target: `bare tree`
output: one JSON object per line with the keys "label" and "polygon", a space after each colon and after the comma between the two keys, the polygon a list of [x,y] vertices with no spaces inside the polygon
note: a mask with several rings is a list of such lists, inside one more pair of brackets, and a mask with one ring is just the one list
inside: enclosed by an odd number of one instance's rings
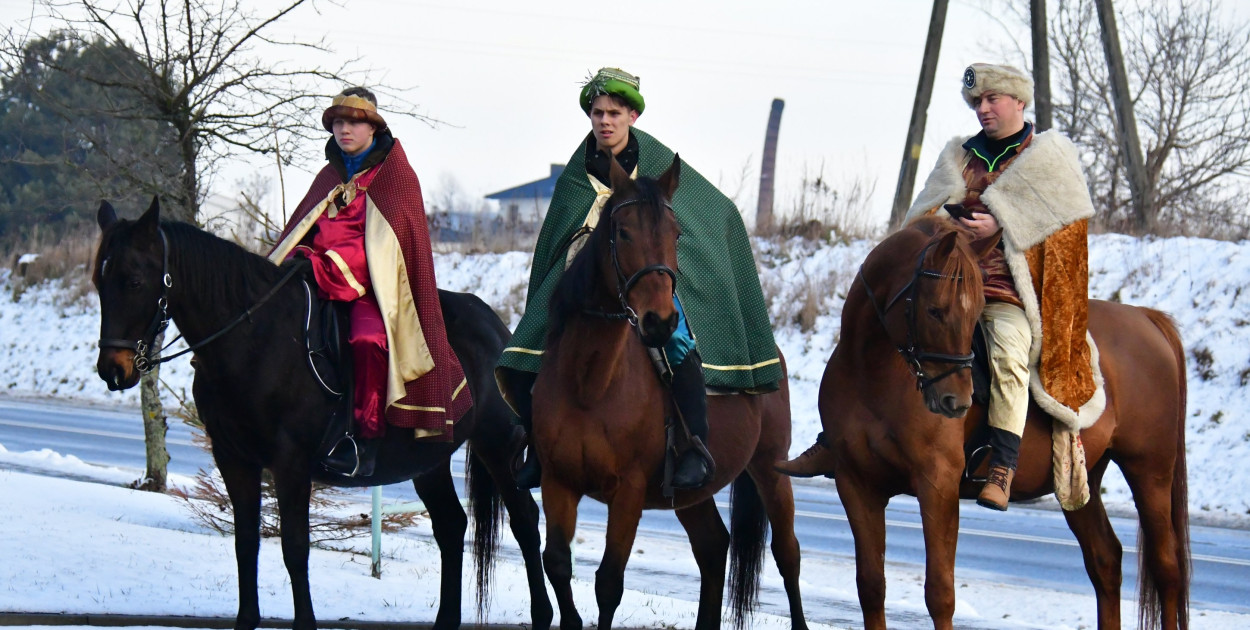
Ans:
{"label": "bare tree", "polygon": [[1056,72],[1055,125],[1081,146],[1091,191],[1102,213],[1097,220],[1107,230],[1244,236],[1247,223],[1242,211],[1250,200],[1243,178],[1250,174],[1250,25],[1226,22],[1217,0],[1185,1],[1178,3],[1143,3],[1122,14],[1121,32],[1132,100],[1144,149],[1147,180],[1143,208],[1133,208],[1123,155],[1115,132],[1112,91],[1099,41],[1098,23],[1093,0],[1060,0],[1052,23],[1051,34]]}
{"label": "bare tree", "polygon": [[[280,154],[287,163],[317,154],[323,137],[315,116],[325,105],[324,98],[365,75],[355,58],[322,68],[318,63],[333,59],[325,40],[281,39],[271,34],[276,24],[303,6],[315,10],[313,0],[292,0],[268,14],[259,14],[245,0],[40,0],[55,27],[51,35],[80,46],[101,42],[133,50],[139,63],[117,64],[103,72],[61,66],[54,55],[43,61],[53,69],[75,74],[75,78],[132,96],[123,102],[58,104],[68,111],[87,108],[94,114],[105,113],[122,118],[154,121],[170,127],[182,167],[175,185],[164,190],[170,217],[193,222],[220,162],[242,154]],[[24,52],[22,36],[12,29],[5,37],[0,54],[13,67]],[[411,103],[401,97],[388,102],[389,113],[421,117]],[[280,60],[289,57],[320,58],[310,65]],[[104,152],[123,148],[102,146]]]}

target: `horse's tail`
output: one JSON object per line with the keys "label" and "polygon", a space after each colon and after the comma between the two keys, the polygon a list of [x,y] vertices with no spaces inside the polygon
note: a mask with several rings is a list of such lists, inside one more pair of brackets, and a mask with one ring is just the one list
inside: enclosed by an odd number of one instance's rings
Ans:
{"label": "horse's tail", "polygon": [[[1165,313],[1151,309],[1144,309],[1147,316],[1163,334],[1173,351],[1179,375],[1178,408],[1176,435],[1176,455],[1171,490],[1171,518],[1174,536],[1176,540],[1175,550],[1179,576],[1177,610],[1177,627],[1183,630],[1188,627],[1188,614],[1191,573],[1191,562],[1188,517],[1187,468],[1185,445],[1185,430],[1187,395],[1187,386],[1184,348],[1174,321]],[[1138,544],[1139,572],[1139,586],[1138,627],[1150,630],[1161,628],[1163,612],[1160,590],[1144,549],[1146,539],[1139,527]]]}
{"label": "horse's tail", "polygon": [[487,467],[470,447],[466,469],[466,484],[469,497],[469,510],[474,526],[473,555],[477,581],[477,606],[479,619],[484,619],[489,607],[491,587],[503,518],[503,505],[502,498]]}
{"label": "horse's tail", "polygon": [[768,523],[765,507],[758,490],[749,474],[744,471],[733,482],[731,493],[730,533],[731,537],[729,576],[730,607],[732,612],[734,627],[740,629],[745,627],[747,618],[753,614],[758,603],[759,580],[765,551]]}

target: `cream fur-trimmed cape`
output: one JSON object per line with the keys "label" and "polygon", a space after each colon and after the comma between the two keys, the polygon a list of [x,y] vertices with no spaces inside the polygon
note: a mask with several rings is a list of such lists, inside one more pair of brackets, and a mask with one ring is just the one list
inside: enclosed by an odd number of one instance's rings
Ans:
{"label": "cream fur-trimmed cape", "polygon": [[[1084,362],[1087,355],[1090,366],[1069,365],[1061,359],[1056,364],[1065,365],[1080,380],[1093,378],[1093,394],[1086,400],[1064,404],[1047,390],[1045,383],[1064,379],[1065,375],[1044,374],[1043,356],[1045,323],[1042,302],[1047,302],[1047,310],[1054,310],[1053,299],[1038,300],[1045,271],[1050,269],[1042,251],[1049,239],[1060,247],[1079,247],[1073,243],[1062,243],[1072,227],[1080,227],[1076,238],[1085,239],[1084,221],[1095,215],[1075,145],[1060,133],[1052,131],[1035,134],[1031,141],[979,198],[1002,226],[1006,259],[1031,328],[1032,338],[1030,349],[1030,391],[1040,408],[1071,429],[1078,430],[1092,425],[1105,409],[1106,401],[1096,345],[1087,330],[1084,334],[1088,355],[1077,349],[1069,355]],[[906,215],[907,221],[934,212],[945,214],[943,204],[963,202],[967,192],[963,172],[971,156],[962,146],[971,136],[953,138],[940,154],[936,165]],[[1079,294],[1069,301],[1086,300],[1087,271],[1083,241],[1079,264],[1069,271],[1084,273],[1086,277],[1064,279],[1080,286]],[[1087,304],[1059,305],[1059,308],[1080,309],[1081,320],[1087,315]],[[1049,353],[1064,352],[1063,347],[1055,351],[1053,341],[1046,347]]]}

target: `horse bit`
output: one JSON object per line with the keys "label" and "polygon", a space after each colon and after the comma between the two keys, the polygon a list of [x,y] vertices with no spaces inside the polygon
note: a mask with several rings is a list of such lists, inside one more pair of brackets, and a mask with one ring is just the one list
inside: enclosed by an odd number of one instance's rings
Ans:
{"label": "horse bit", "polygon": [[[931,242],[920,253],[912,278],[889,300],[884,308],[878,305],[876,298],[865,277],[862,265],[857,274],[876,312],[877,317],[890,337],[890,331],[885,319],[886,314],[899,300],[904,298],[907,327],[907,337],[905,345],[896,345],[896,348],[917,380],[917,390],[923,390],[943,379],[963,369],[971,369],[976,353],[960,354],[951,354],[928,352],[918,348],[916,342],[916,319],[915,304],[919,279],[946,279],[951,277],[940,272],[923,267],[928,251],[936,244]],[[949,369],[931,378],[922,367],[921,362],[941,363],[953,365]]]}
{"label": "horse bit", "polygon": [[165,331],[171,318],[168,314],[168,295],[172,285],[172,277],[169,271],[169,251],[168,240],[164,229],[158,227],[162,248],[161,294],[157,300],[157,309],[150,324],[141,338],[136,341],[131,341],[126,339],[100,338],[97,346],[102,349],[109,348],[126,349],[134,352],[133,364],[136,370],[142,374],[146,374],[159,365],[198,349],[217,339],[251,316],[257,309],[267,301],[289,280],[299,271],[299,266],[294,266],[260,299],[231,322],[213,334],[181,351],[172,355],[153,359],[152,356],[158,355],[182,338],[180,334],[155,352],[151,352],[152,348],[146,340],[155,338]]}
{"label": "horse bit", "polygon": [[[584,313],[607,319],[618,320],[623,319],[636,329],[638,325],[638,315],[627,301],[628,294],[637,283],[649,273],[660,272],[670,277],[673,292],[676,296],[676,273],[672,268],[664,264],[653,264],[643,267],[627,278],[622,270],[618,256],[614,215],[621,208],[642,203],[642,199],[636,198],[618,203],[609,210],[610,231],[609,240],[610,253],[617,278],[618,300],[621,307],[621,312],[608,312],[598,309],[583,309]],[[672,206],[667,202],[663,202],[663,207],[672,213]]]}

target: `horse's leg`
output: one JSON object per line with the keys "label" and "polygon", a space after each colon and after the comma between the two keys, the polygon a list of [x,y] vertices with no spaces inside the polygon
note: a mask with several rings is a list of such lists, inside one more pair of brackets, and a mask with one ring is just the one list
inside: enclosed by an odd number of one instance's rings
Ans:
{"label": "horse's leg", "polygon": [[623,479],[609,502],[604,556],[596,573],[595,589],[599,611],[598,629],[602,630],[611,629],[615,612],[622,598],[624,587],[623,581],[625,568],[634,542],[645,499],[645,480],[639,480],[635,485]]}
{"label": "horse's leg", "polygon": [[959,524],[958,482],[961,464],[949,464],[945,467],[935,466],[920,475],[915,485],[921,514],[926,557],[925,599],[935,630],[950,630],[953,626],[953,618],[955,606],[954,570]]}
{"label": "horse's leg", "polygon": [[675,514],[686,531],[700,572],[701,586],[696,629],[719,628],[725,581],[725,564],[729,549],[730,537],[713,498],[709,498],[703,501],[682,509],[676,510]]}
{"label": "horse's leg", "polygon": [[787,594],[792,628],[796,630],[803,630],[807,628],[803,610],[799,581],[800,571],[800,547],[794,531],[795,504],[790,478],[775,472],[771,460],[760,465],[752,464],[750,471],[765,507],[772,530],[772,552]]}
{"label": "horse's leg", "polygon": [[1185,494],[1174,496],[1174,483],[1185,484],[1184,468],[1178,472],[1161,461],[1163,455],[1154,455],[1130,461],[1117,461],[1132,492],[1139,519],[1139,617],[1146,621],[1145,627],[1153,627],[1152,620],[1158,623],[1158,627],[1169,630],[1188,626],[1184,609],[1187,587],[1186,547],[1187,542],[1183,537],[1184,527],[1176,527],[1188,505],[1173,505]]}
{"label": "horse's leg", "polygon": [[309,460],[304,452],[298,455],[293,453],[275,464],[272,468],[280,518],[283,557],[291,582],[294,607],[294,629],[299,630],[315,628],[316,624],[311,598],[308,575],[309,541],[309,507],[311,491],[311,475]]}
{"label": "horse's leg", "polygon": [[547,526],[546,546],[542,557],[545,570],[555,593],[560,612],[560,630],[582,630],[583,623],[574,603],[571,590],[572,566],[571,542],[575,533],[578,503],[581,497],[578,493],[554,480],[551,475],[544,475],[542,481],[542,497]]}
{"label": "horse's leg", "polygon": [[464,540],[468,519],[456,493],[451,473],[450,458],[412,480],[417,493],[429,512],[434,536],[439,548],[441,557],[441,581],[439,607],[433,627],[438,630],[459,627],[461,622],[461,588]]}
{"label": "horse's leg", "polygon": [[260,490],[261,468],[214,452],[215,462],[221,474],[233,509],[235,532],[235,547],[239,594],[239,605],[235,626],[236,630],[254,630],[259,624],[260,618],[257,585],[261,494]]}
{"label": "horse's leg", "polygon": [[488,470],[509,514],[510,528],[521,550],[529,586],[532,627],[536,630],[549,629],[553,616],[553,610],[548,596],[541,555],[541,539],[538,532],[539,509],[531,493],[517,488],[510,466],[511,454],[506,440],[501,442],[472,440],[471,452]]}
{"label": "horse's leg", "polygon": [[884,569],[885,539],[885,517],[884,512],[888,497],[880,495],[867,483],[854,479],[850,471],[837,470],[835,481],[854,539],[857,589],[864,621],[865,630],[886,630],[885,605],[886,583]]}
{"label": "horse's leg", "polygon": [[1100,629],[1120,629],[1120,595],[1122,580],[1122,546],[1111,526],[1099,493],[1102,478],[1110,459],[1105,458],[1094,467],[1089,476],[1090,500],[1083,508],[1075,511],[1062,511],[1081,548],[1086,570],[1096,593],[1098,625]]}

